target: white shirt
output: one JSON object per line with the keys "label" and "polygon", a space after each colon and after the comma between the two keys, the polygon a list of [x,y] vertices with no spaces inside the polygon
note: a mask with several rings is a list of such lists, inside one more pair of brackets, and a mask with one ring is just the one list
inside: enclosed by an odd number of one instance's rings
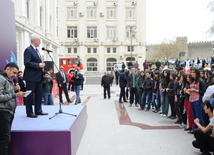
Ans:
{"label": "white shirt", "polygon": [[64,79],[63,83],[66,83],[65,73],[62,71],[60,71],[63,78]]}
{"label": "white shirt", "polygon": [[214,135],[214,117],[212,117],[211,119],[210,117],[210,121],[209,126],[210,124],[213,128],[213,137]]}
{"label": "white shirt", "polygon": [[206,100],[210,101],[213,97],[214,91],[214,85],[212,85],[208,87],[202,99],[203,102],[207,101]]}
{"label": "white shirt", "polygon": [[42,59],[40,54],[36,47],[35,46],[31,44],[31,45],[37,53],[40,59]]}
{"label": "white shirt", "polygon": [[190,61],[186,61],[186,68],[190,68]]}

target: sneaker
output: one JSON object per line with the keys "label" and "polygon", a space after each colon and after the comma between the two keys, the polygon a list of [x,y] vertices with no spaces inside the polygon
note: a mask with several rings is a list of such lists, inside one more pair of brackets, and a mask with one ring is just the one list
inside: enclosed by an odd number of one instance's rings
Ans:
{"label": "sneaker", "polygon": [[135,104],[136,107],[138,107],[138,104]]}
{"label": "sneaker", "polygon": [[179,127],[183,127],[183,124],[179,124]]}
{"label": "sneaker", "polygon": [[132,107],[132,104],[130,104],[129,107]]}
{"label": "sneaker", "polygon": [[168,115],[164,114],[162,115],[165,117]]}
{"label": "sneaker", "polygon": [[159,112],[159,114],[162,114],[162,112]]}
{"label": "sneaker", "polygon": [[163,116],[165,114],[160,114],[160,116]]}

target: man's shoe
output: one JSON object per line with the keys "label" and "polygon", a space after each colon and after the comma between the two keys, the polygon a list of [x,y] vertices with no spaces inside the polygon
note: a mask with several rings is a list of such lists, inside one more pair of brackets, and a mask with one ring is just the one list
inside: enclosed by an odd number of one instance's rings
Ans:
{"label": "man's shoe", "polygon": [[149,111],[149,109],[144,110],[147,111]]}
{"label": "man's shoe", "polygon": [[106,99],[106,97],[103,98]]}
{"label": "man's shoe", "polygon": [[125,100],[124,102],[129,102]]}
{"label": "man's shoe", "polygon": [[192,131],[187,132],[190,134],[194,134],[194,132]]}
{"label": "man's shoe", "polygon": [[129,107],[132,107],[132,104],[130,104]]}
{"label": "man's shoe", "polygon": [[72,103],[74,101],[68,101],[68,103]]}
{"label": "man's shoe", "polygon": [[184,131],[191,131],[193,129],[191,128],[188,128],[184,129]]}
{"label": "man's shoe", "polygon": [[34,114],[27,114],[27,117],[33,118],[37,118],[38,116]]}
{"label": "man's shoe", "polygon": [[75,103],[76,106],[78,103]]}
{"label": "man's shoe", "polygon": [[119,103],[124,103],[121,101],[119,101]]}
{"label": "man's shoe", "polygon": [[48,113],[40,112],[42,113],[38,113],[35,115],[48,115]]}
{"label": "man's shoe", "polygon": [[172,116],[168,116],[167,118],[172,118]]}
{"label": "man's shoe", "polygon": [[110,99],[110,97],[107,98]]}
{"label": "man's shoe", "polygon": [[172,117],[169,119],[176,119],[176,117]]}
{"label": "man's shoe", "polygon": [[139,107],[137,106],[139,105],[135,104],[136,107]]}
{"label": "man's shoe", "polygon": [[141,108],[139,109],[137,110],[145,110]]}

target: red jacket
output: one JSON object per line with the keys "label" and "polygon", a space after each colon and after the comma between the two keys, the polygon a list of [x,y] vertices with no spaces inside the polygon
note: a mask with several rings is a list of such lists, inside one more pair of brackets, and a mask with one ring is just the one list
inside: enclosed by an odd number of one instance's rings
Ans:
{"label": "red jacket", "polygon": [[70,72],[67,76],[69,82],[74,82],[74,80],[71,80],[74,75],[71,73]]}

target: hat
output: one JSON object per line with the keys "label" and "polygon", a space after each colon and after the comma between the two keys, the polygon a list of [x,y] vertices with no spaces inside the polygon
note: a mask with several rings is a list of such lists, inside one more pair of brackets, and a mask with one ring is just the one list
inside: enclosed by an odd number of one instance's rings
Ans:
{"label": "hat", "polygon": [[214,108],[214,98],[210,100],[210,103],[213,108]]}

